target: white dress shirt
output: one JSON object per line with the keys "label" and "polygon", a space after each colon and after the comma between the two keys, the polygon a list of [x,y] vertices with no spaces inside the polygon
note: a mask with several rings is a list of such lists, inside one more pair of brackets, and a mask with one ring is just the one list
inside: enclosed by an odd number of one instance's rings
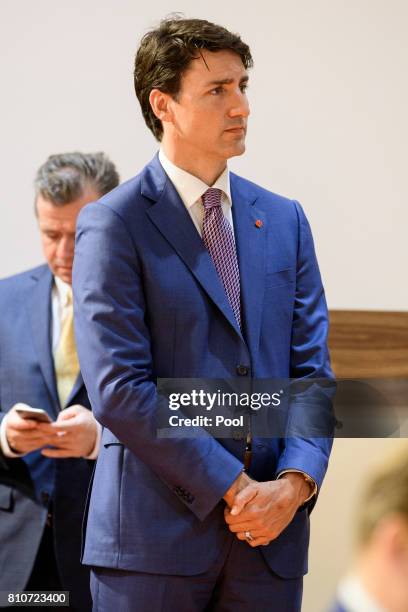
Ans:
{"label": "white dress shirt", "polygon": [[[55,276],[52,289],[51,302],[51,343],[53,356],[54,356],[59,342],[61,330],[61,322],[65,314],[65,310],[68,306],[68,293],[71,289],[70,285],[66,283],[59,278]],[[11,458],[21,457],[25,454],[14,453],[9,446],[6,434],[7,414],[3,419],[0,425],[0,448],[5,456]],[[85,458],[90,459],[96,459],[98,455],[101,435],[101,426],[97,422],[97,434],[95,446],[90,454]]]}
{"label": "white dress shirt", "polygon": [[230,182],[229,171],[227,167],[217,179],[213,185],[209,186],[200,179],[192,175],[186,171],[174,165],[166,156],[162,149],[159,150],[159,160],[163,168],[175,187],[191,218],[201,237],[204,217],[204,207],[201,198],[209,187],[220,189],[222,191],[221,202],[221,206],[224,216],[230,224],[234,233],[232,214],[232,202],[230,190]]}
{"label": "white dress shirt", "polygon": [[349,575],[340,582],[337,593],[337,598],[340,604],[349,612],[388,612],[376,603],[376,602],[366,590],[357,575]]}

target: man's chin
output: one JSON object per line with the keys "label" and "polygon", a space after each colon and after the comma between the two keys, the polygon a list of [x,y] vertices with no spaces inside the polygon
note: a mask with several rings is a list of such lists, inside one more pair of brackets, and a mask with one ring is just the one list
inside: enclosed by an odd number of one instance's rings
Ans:
{"label": "man's chin", "polygon": [[242,142],[237,142],[233,145],[235,146],[230,147],[230,152],[228,156],[228,158],[229,158],[242,155],[245,151],[246,149],[246,145],[244,140],[240,141]]}
{"label": "man's chin", "polygon": [[55,276],[57,276],[61,280],[66,283],[70,285],[72,284],[72,270],[63,270],[59,269],[55,271]]}

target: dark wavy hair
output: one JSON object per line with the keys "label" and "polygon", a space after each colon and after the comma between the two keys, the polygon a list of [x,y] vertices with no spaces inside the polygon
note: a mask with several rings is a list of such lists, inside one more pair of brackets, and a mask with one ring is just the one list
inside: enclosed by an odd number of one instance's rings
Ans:
{"label": "dark wavy hair", "polygon": [[199,57],[200,50],[205,49],[213,52],[223,50],[231,50],[240,56],[245,69],[252,67],[253,61],[249,46],[242,41],[239,35],[230,32],[225,28],[202,19],[185,19],[179,16],[164,19],[160,22],[159,27],[145,34],[137,51],[135,59],[134,76],[134,84],[136,95],[139,101],[145,122],[157,140],[161,140],[163,133],[162,123],[153,113],[149,100],[151,90],[156,88],[171,95],[175,100],[180,90],[181,78],[192,59]]}

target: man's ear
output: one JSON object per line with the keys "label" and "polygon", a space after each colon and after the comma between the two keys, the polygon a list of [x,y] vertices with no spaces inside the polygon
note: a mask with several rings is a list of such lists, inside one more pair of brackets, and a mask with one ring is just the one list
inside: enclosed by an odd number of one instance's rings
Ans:
{"label": "man's ear", "polygon": [[149,101],[154,114],[159,119],[163,122],[171,122],[173,118],[173,115],[171,111],[171,102],[172,98],[169,94],[165,93],[158,89],[152,89],[149,96]]}

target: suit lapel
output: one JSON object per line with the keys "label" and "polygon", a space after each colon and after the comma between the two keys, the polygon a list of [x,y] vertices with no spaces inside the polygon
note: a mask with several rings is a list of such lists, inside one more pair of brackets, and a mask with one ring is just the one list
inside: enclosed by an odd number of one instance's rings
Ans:
{"label": "suit lapel", "polygon": [[59,403],[55,380],[54,367],[52,356],[51,335],[51,296],[53,277],[48,267],[46,266],[32,279],[36,282],[29,296],[27,304],[31,326],[32,334],[39,362],[44,379],[49,392],[54,401],[53,405],[58,407]]}
{"label": "suit lapel", "polygon": [[245,335],[253,360],[258,353],[264,292],[265,270],[265,253],[267,224],[265,214],[261,211],[256,202],[258,194],[256,188],[250,183],[230,172],[233,221],[240,273],[241,293],[241,308]]}
{"label": "suit lapel", "polygon": [[151,220],[184,262],[211,299],[223,314],[242,339],[242,335],[228,300],[223,286],[217,274],[213,263],[209,254],[173,184],[167,177],[157,157],[146,168],[142,183],[142,194],[156,202],[147,212]]}
{"label": "suit lapel", "polygon": [[[52,311],[51,306],[51,301],[53,277],[47,265],[40,272],[32,277],[35,283],[30,295],[28,302],[29,315],[34,343],[42,373],[48,390],[54,401],[52,405],[59,406],[59,400],[58,396],[52,351],[51,332]],[[59,408],[63,408],[69,405],[77,394],[82,388],[84,384],[81,373],[79,373],[65,405]],[[59,410],[55,410],[56,415]]]}

